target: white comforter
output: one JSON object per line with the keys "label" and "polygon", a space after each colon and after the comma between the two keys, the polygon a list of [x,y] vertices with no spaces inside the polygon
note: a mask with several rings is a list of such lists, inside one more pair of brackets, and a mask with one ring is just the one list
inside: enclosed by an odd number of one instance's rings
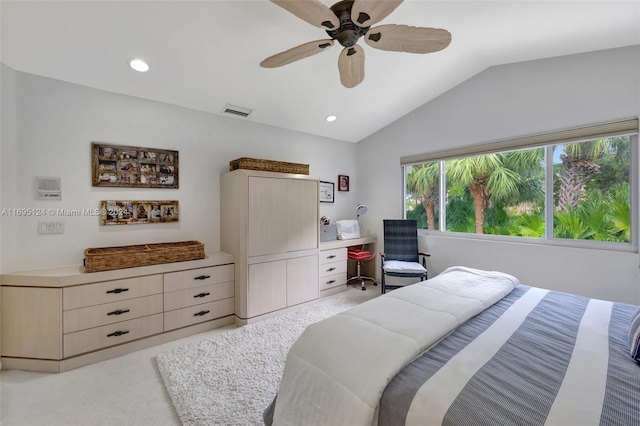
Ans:
{"label": "white comforter", "polygon": [[486,309],[511,292],[519,282],[515,277],[500,272],[484,271],[462,267],[452,267],[433,278],[386,294],[308,327],[289,351],[274,413],[274,425],[370,425],[373,421],[379,400],[387,384],[406,364],[454,330],[462,323]]}

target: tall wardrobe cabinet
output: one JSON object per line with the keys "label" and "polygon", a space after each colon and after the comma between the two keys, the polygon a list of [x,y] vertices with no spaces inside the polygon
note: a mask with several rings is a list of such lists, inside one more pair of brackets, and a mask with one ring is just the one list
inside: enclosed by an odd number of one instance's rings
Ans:
{"label": "tall wardrobe cabinet", "polygon": [[221,217],[221,250],[233,254],[235,261],[235,314],[240,323],[247,323],[265,314],[319,298],[318,273],[319,239],[318,230],[318,179],[311,176],[238,169],[224,174],[220,177]]}

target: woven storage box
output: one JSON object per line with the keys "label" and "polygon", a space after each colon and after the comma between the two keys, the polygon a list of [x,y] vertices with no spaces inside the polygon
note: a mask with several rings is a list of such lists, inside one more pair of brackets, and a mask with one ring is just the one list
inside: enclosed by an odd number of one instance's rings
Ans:
{"label": "woven storage box", "polygon": [[203,244],[197,241],[184,241],[182,242],[162,243],[152,244],[97,248],[89,248],[84,251],[85,257],[84,261],[86,272],[94,272],[143,266],[200,259],[205,257]]}
{"label": "woven storage box", "polygon": [[309,175],[309,165],[307,164],[292,163],[243,157],[230,162],[230,171],[241,169],[266,171],[295,174],[300,174]]}

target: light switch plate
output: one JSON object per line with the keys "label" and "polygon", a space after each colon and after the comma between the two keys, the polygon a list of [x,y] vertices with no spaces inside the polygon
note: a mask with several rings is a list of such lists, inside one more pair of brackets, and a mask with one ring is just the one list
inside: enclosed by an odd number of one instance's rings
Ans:
{"label": "light switch plate", "polygon": [[64,221],[39,221],[37,230],[38,234],[64,234]]}

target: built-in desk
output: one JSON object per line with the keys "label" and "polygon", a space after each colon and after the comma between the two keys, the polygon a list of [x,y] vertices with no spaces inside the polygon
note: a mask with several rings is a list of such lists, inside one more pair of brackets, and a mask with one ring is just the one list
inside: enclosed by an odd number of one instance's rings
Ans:
{"label": "built-in desk", "polygon": [[[329,241],[320,243],[319,270],[319,274],[320,296],[323,297],[347,290],[346,282],[348,277],[356,275],[356,267],[355,262],[347,262],[347,250],[350,248],[361,248],[376,254],[377,237],[362,237],[354,239]],[[365,276],[376,278],[376,260],[374,256],[372,260],[362,263],[361,268],[361,274]]]}

